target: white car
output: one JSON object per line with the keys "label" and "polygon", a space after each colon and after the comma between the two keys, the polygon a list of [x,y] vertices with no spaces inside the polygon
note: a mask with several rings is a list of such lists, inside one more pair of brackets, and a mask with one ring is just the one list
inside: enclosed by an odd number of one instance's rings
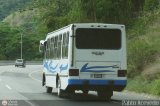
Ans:
{"label": "white car", "polygon": [[24,59],[16,59],[15,63],[15,67],[21,66],[24,67],[26,66],[25,61]]}

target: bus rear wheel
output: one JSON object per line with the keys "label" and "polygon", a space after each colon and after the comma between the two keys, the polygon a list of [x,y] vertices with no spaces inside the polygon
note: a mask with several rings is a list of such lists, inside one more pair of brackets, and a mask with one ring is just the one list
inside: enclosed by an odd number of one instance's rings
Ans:
{"label": "bus rear wheel", "polygon": [[88,95],[89,90],[82,90],[84,95]]}
{"label": "bus rear wheel", "polygon": [[48,93],[52,93],[52,87],[46,87],[46,92]]}
{"label": "bus rear wheel", "polygon": [[61,88],[61,82],[59,78],[58,81],[58,93],[57,93],[59,97],[63,97],[63,90]]}
{"label": "bus rear wheel", "polygon": [[113,95],[113,91],[108,90],[110,91],[104,90],[99,90],[101,91],[97,91],[97,93],[100,99],[105,100],[109,100],[107,101],[111,100],[111,96]]}

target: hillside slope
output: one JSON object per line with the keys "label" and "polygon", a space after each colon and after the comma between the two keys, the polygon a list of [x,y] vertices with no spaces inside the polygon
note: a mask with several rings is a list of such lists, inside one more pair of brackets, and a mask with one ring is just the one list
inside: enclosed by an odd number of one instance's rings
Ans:
{"label": "hillside slope", "polygon": [[[41,28],[39,21],[40,16],[39,14],[39,10],[34,8],[35,9],[28,9],[21,11],[14,12],[8,16],[3,20],[3,23],[8,23],[6,24],[10,26],[10,29],[6,30],[5,29],[5,33],[13,29],[16,29],[18,33],[16,34],[11,34],[7,36],[3,34],[0,35],[1,36],[6,39],[8,39],[8,36],[12,36],[10,41],[5,46],[7,50],[7,53],[4,49],[3,52],[4,52],[3,55],[5,56],[1,56],[0,59],[10,59],[10,60],[14,59],[19,58],[20,54],[20,44],[19,46],[20,35],[23,35],[23,50],[24,50],[23,54],[23,58],[27,60],[39,60],[43,57],[42,54],[40,54],[38,50],[39,45],[39,40],[42,39],[43,39],[44,33],[42,29],[43,29],[43,25]],[[16,46],[12,47],[13,43]],[[40,31],[38,28],[39,26],[41,29]],[[2,41],[2,43],[5,42],[7,41]],[[9,57],[6,57],[7,56]],[[2,57],[4,58],[1,58]]]}
{"label": "hillside slope", "polygon": [[133,27],[128,31],[129,36],[128,47],[128,70],[129,68],[128,76],[130,77],[129,80],[127,88],[128,90],[132,90],[137,92],[152,93],[150,94],[160,95],[160,7],[159,9],[149,12],[144,13],[141,17],[139,17],[137,21]]}
{"label": "hillside slope", "polygon": [[0,0],[0,20],[2,20],[6,17],[13,12],[14,12],[21,9],[25,7],[25,5],[31,1],[32,0]]}
{"label": "hillside slope", "polygon": [[[38,21],[39,17],[39,10],[37,9],[30,9],[32,10],[27,10],[19,12],[21,11],[19,11],[15,12],[7,16],[3,21],[4,22],[11,24],[9,25],[12,26],[21,27],[26,25],[27,23],[28,25],[31,24],[36,23]],[[32,26],[34,25],[29,25]]]}

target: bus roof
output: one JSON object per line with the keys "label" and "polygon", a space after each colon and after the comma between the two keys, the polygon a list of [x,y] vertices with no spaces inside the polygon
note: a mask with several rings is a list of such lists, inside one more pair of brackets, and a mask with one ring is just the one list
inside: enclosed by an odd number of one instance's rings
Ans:
{"label": "bus roof", "polygon": [[48,36],[59,31],[69,28],[71,31],[72,27],[73,26],[88,26],[98,28],[96,27],[101,27],[114,26],[124,27],[124,25],[122,24],[114,24],[100,23],[72,23],[74,24],[70,24],[61,28],[48,33],[47,36]]}

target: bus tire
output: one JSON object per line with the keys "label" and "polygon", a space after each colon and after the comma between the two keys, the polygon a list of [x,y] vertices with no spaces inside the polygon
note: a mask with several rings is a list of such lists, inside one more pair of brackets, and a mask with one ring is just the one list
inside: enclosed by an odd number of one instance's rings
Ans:
{"label": "bus tire", "polygon": [[108,91],[100,90],[101,91],[97,91],[97,93],[100,99],[110,101],[111,99],[112,94],[113,96],[113,91],[109,91],[108,93]]}
{"label": "bus tire", "polygon": [[57,86],[58,90],[58,94],[57,92],[58,97],[61,97],[59,98],[63,97],[63,90],[61,88],[61,82],[59,77],[58,82],[58,88]]}
{"label": "bus tire", "polygon": [[46,83],[45,79],[45,75],[43,73],[42,80],[42,85],[43,87]]}
{"label": "bus tire", "polygon": [[46,92],[48,93],[52,93],[52,87],[46,87]]}
{"label": "bus tire", "polygon": [[82,90],[84,95],[88,95],[89,90]]}
{"label": "bus tire", "polygon": [[75,92],[75,90],[73,89],[69,89],[68,91],[67,89],[67,94],[68,98],[72,98],[74,96]]}

